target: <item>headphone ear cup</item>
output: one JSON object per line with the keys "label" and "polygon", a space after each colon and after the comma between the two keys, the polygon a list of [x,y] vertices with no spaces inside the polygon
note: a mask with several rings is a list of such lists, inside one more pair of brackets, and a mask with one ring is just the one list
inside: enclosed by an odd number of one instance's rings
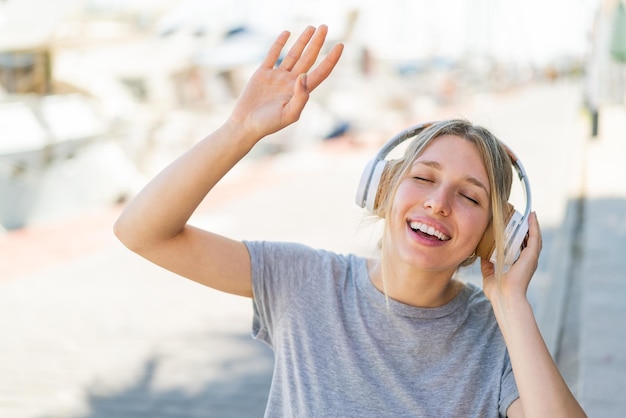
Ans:
{"label": "headphone ear cup", "polygon": [[382,160],[374,159],[369,161],[365,168],[361,177],[356,196],[356,202],[359,207],[365,208],[372,213],[374,213],[378,194],[378,189],[388,161]]}
{"label": "headphone ear cup", "polygon": [[377,198],[379,194],[379,189],[382,178],[387,166],[388,161],[384,160],[378,160],[373,168],[367,192],[365,204],[365,208],[372,213],[375,213],[376,209]]}
{"label": "headphone ear cup", "polygon": [[529,228],[528,219],[523,217],[523,215],[515,210],[507,227],[507,234],[511,236],[508,237],[505,255],[505,265],[510,266],[519,258],[521,251],[526,245],[526,240]]}
{"label": "headphone ear cup", "polygon": [[[521,229],[516,227],[523,216],[508,202],[505,211],[505,217],[506,225],[504,234],[505,260],[505,264],[510,265],[517,259],[523,238],[518,246],[517,254],[512,262],[508,263],[512,253],[516,253],[516,248],[511,241],[518,241],[516,230]],[[496,250],[495,236],[492,222],[490,222],[480,240],[476,249],[476,254],[481,258],[488,260],[495,264]],[[526,222],[526,231],[528,227]],[[525,231],[522,237],[525,237]]]}
{"label": "headphone ear cup", "polygon": [[376,159],[372,159],[366,165],[361,176],[360,181],[358,186],[355,200],[357,205],[363,209],[366,205],[367,195],[368,191],[368,187],[371,181],[372,174],[373,168],[377,161]]}
{"label": "headphone ear cup", "polygon": [[489,260],[494,252],[495,248],[495,240],[492,221],[490,221],[482,237],[477,246],[476,251],[477,256],[483,259]]}

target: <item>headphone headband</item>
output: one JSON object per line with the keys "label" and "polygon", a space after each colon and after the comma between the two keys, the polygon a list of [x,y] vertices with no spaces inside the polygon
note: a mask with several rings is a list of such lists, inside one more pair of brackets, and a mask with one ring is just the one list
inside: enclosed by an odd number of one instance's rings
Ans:
{"label": "headphone headband", "polygon": [[[416,125],[405,130],[397,134],[388,141],[378,152],[374,158],[370,161],[366,167],[357,191],[356,202],[359,207],[366,208],[372,212],[375,198],[382,169],[378,163],[385,160],[386,156],[399,145],[407,140],[416,136],[425,129],[433,125],[433,121]],[[376,181],[372,182],[373,178]]]}
{"label": "headphone headband", "polygon": [[381,160],[385,158],[392,150],[405,141],[416,136],[424,130],[434,124],[434,122],[429,122],[416,125],[401,132],[396,135],[387,142],[379,151],[375,159]]}

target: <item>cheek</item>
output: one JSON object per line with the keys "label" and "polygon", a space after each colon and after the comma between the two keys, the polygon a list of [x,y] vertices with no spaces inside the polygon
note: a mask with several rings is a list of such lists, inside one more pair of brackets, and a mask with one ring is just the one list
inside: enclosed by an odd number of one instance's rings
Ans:
{"label": "cheek", "polygon": [[405,180],[399,184],[393,199],[393,203],[392,207],[409,207],[419,203],[421,198],[418,187],[411,187],[411,183]]}
{"label": "cheek", "polygon": [[472,240],[477,245],[480,240],[484,234],[487,227],[490,219],[489,214],[482,210],[469,210],[467,214],[463,217],[465,224],[469,230],[473,231],[473,236]]}
{"label": "cheek", "polygon": [[390,218],[392,219],[404,214],[412,207],[419,203],[419,197],[417,192],[409,187],[408,188],[405,181],[399,185],[393,198],[391,202],[390,211]]}

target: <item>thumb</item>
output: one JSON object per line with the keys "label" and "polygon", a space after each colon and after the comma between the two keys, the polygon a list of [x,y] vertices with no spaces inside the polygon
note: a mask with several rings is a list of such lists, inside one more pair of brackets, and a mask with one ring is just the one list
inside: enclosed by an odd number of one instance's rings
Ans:
{"label": "thumb", "polygon": [[301,73],[297,78],[294,86],[294,90],[293,95],[290,100],[288,105],[289,109],[289,113],[293,115],[297,119],[298,119],[309,98],[309,93],[307,89],[307,73]]}
{"label": "thumb", "polygon": [[294,87],[294,98],[305,101],[308,100],[309,91],[308,90],[307,77],[307,73],[301,73],[297,78]]}
{"label": "thumb", "polygon": [[303,73],[298,76],[296,89],[297,89],[301,88],[305,93],[307,90],[307,73]]}
{"label": "thumb", "polygon": [[481,271],[483,278],[487,278],[493,276],[495,273],[495,268],[494,264],[489,261],[482,258],[480,260]]}

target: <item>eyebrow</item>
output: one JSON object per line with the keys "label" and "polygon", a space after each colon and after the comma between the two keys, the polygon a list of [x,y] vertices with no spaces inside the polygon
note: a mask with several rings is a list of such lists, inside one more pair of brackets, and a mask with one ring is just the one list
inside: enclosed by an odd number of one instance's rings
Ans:
{"label": "eyebrow", "polygon": [[[489,189],[478,179],[472,176],[467,175],[464,178],[467,182],[481,188],[486,192],[489,197],[490,194]],[[415,161],[414,165],[415,164],[420,164],[425,165],[439,170],[443,169],[440,163],[436,161]]]}

